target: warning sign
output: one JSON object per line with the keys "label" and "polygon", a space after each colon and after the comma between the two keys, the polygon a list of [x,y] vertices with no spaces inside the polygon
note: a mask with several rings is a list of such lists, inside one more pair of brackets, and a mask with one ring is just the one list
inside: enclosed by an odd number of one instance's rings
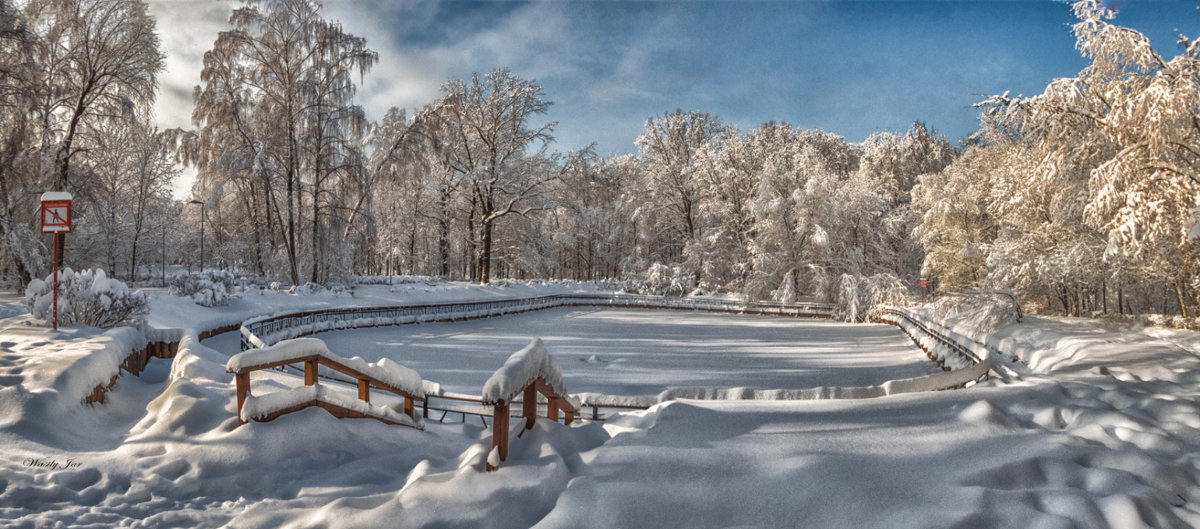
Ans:
{"label": "warning sign", "polygon": [[71,195],[67,193],[59,193],[46,193],[42,194],[41,213],[42,233],[70,233],[72,229],[71,216]]}

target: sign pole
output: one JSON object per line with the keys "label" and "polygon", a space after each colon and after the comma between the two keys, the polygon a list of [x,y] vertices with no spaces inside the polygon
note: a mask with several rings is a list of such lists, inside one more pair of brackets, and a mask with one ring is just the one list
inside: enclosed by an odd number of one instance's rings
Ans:
{"label": "sign pole", "polygon": [[59,275],[58,269],[59,269],[59,233],[55,233],[53,236],[54,240],[54,273],[53,296],[53,329],[57,331],[58,321],[58,301],[59,283],[58,279]]}
{"label": "sign pole", "polygon": [[71,232],[72,226],[71,202],[72,198],[71,194],[64,192],[46,192],[41,195],[41,215],[42,233],[49,233],[53,235],[54,256],[53,287],[53,328],[57,331],[58,321],[58,308],[60,243],[63,234]]}

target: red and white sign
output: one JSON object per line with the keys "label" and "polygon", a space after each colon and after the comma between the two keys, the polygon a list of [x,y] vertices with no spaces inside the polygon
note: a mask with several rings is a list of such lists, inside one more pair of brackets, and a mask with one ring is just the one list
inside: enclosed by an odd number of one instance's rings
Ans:
{"label": "red and white sign", "polygon": [[42,233],[68,233],[72,232],[71,215],[71,201],[72,197],[69,193],[61,192],[48,192],[41,195],[41,213]]}
{"label": "red and white sign", "polygon": [[922,288],[926,288],[927,286],[927,279],[923,278],[922,277],[919,281],[920,283],[920,287]]}

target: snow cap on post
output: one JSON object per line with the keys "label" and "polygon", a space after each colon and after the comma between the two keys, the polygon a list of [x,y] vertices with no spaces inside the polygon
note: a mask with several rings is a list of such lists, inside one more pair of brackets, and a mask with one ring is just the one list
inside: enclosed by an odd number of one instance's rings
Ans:
{"label": "snow cap on post", "polygon": [[71,194],[67,192],[44,192],[41,196],[41,201],[50,201],[65,200],[69,201],[73,198]]}
{"label": "snow cap on post", "polygon": [[566,396],[567,392],[561,369],[549,354],[540,338],[535,338],[526,347],[510,356],[502,367],[493,374],[484,385],[481,397],[485,404],[493,404],[503,401],[507,401],[531,381],[540,377],[560,396]]}

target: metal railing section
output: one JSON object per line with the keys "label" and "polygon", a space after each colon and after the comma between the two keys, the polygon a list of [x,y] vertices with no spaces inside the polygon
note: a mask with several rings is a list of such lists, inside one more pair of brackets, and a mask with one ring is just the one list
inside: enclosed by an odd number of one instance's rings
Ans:
{"label": "metal railing section", "polygon": [[915,343],[941,365],[960,363],[966,365],[957,369],[945,368],[949,372],[930,376],[930,380],[938,380],[942,386],[930,389],[947,389],[985,380],[992,369],[993,351],[985,345],[951,330],[935,322],[918,317],[905,309],[894,307],[889,307],[881,310],[880,320],[895,325],[912,338]]}
{"label": "metal railing section", "polygon": [[773,303],[748,303],[729,300],[686,298],[673,298],[620,294],[568,294],[486,301],[374,307],[327,309],[290,313],[254,318],[243,322],[239,330],[241,335],[241,350],[270,346],[280,341],[325,331],[427,322],[458,321],[566,306],[582,306],[690,310],[801,317],[831,318],[833,309],[831,305],[812,303],[789,304]]}

